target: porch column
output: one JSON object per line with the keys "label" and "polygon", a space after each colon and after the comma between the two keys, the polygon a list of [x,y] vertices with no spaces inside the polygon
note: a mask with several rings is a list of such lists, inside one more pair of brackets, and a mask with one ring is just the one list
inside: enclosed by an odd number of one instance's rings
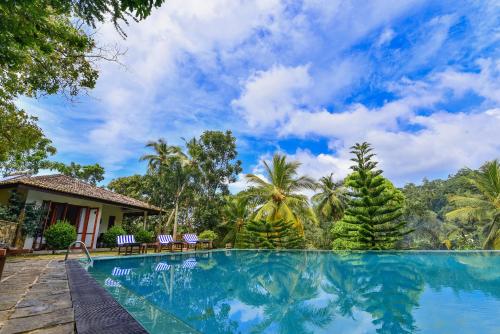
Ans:
{"label": "porch column", "polygon": [[144,211],[144,217],[143,215],[144,219],[143,224],[144,225],[144,229],[146,229],[147,225],[147,221],[148,213],[147,211]]}

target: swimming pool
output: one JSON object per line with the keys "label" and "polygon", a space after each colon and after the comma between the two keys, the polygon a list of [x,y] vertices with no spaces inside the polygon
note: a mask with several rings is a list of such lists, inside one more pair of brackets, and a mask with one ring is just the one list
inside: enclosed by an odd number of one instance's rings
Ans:
{"label": "swimming pool", "polygon": [[324,251],[260,251],[233,250],[183,254],[119,258],[96,260],[88,271],[150,333],[371,333],[499,333],[500,305],[500,252],[353,252],[339,253]]}

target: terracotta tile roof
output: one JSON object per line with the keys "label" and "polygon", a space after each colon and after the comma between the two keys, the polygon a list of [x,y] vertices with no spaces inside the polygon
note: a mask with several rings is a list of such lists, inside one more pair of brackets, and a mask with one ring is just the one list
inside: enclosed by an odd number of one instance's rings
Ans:
{"label": "terracotta tile roof", "polygon": [[113,192],[109,190],[86,183],[65,175],[59,174],[54,175],[34,176],[21,176],[0,181],[0,186],[5,185],[23,185],[50,191],[74,195],[102,202],[139,209],[145,209],[157,212],[161,211],[161,209],[142,201],[123,195]]}

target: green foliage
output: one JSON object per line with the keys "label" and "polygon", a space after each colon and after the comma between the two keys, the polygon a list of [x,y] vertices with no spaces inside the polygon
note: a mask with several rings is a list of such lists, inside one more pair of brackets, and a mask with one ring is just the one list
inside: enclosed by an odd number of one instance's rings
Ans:
{"label": "green foliage", "polygon": [[112,180],[107,186],[108,189],[117,193],[141,200],[148,200],[150,196],[148,189],[147,178],[149,177],[136,174],[135,175],[117,178]]}
{"label": "green foliage", "polygon": [[299,192],[302,190],[315,189],[316,184],[312,178],[305,176],[297,176],[297,171],[300,165],[297,161],[288,162],[285,155],[274,154],[273,159],[272,167],[265,161],[263,162],[269,182],[254,174],[246,174],[247,181],[253,186],[247,193],[248,198],[252,201],[257,204],[257,211],[253,219],[260,220],[277,221],[282,220],[292,222],[300,235],[304,235],[304,221],[317,222],[316,216],[310,207],[307,197]]}
{"label": "green foliage", "polygon": [[48,247],[53,250],[64,249],[68,247],[72,242],[76,241],[77,236],[75,227],[67,222],[65,221],[57,221],[55,224],[46,229],[44,234],[46,241]]}
{"label": "green foliage", "polygon": [[270,249],[285,249],[304,248],[304,238],[300,235],[292,222],[287,222],[283,220],[272,221],[264,220],[254,220],[246,224],[242,235],[236,247],[243,248]]}
{"label": "green foliage", "polygon": [[400,220],[404,199],[404,195],[382,176],[382,171],[376,169],[377,163],[371,159],[375,157],[368,143],[354,145],[351,152],[356,156],[353,160],[355,164],[351,168],[355,171],[347,177],[345,183],[349,190],[349,198],[343,219],[334,225],[332,231],[334,240],[332,245],[336,249],[390,249],[408,233],[405,229],[406,222]]}
{"label": "green foliage", "polygon": [[333,173],[326,177],[322,177],[319,182],[319,190],[312,198],[315,207],[319,217],[328,221],[336,221],[341,219],[345,209],[347,198],[345,189],[343,186],[342,182],[335,182],[333,179]]}
{"label": "green foliage", "polygon": [[236,140],[231,131],[222,132],[220,131],[205,131],[198,139],[194,138],[187,142],[188,153],[192,161],[192,191],[194,195],[195,205],[193,216],[193,224],[199,229],[212,229],[221,223],[221,218],[222,214],[221,210],[224,204],[224,196],[229,194],[228,184],[237,180],[237,176],[242,170],[241,165],[241,161],[237,160]]}
{"label": "green foliage", "polygon": [[425,178],[420,186],[412,183],[406,184],[402,190],[406,198],[404,208],[403,219],[408,222],[408,227],[415,231],[404,237],[404,242],[409,248],[418,249],[437,249],[445,247],[443,243],[446,239],[449,243],[450,247],[456,248],[459,243],[458,239],[462,239],[461,231],[469,235],[473,234],[475,239],[478,239],[480,234],[476,225],[464,220],[454,219],[446,219],[446,213],[453,209],[449,200],[451,196],[458,195],[477,194],[477,190],[466,180],[476,172],[468,169],[461,169],[454,175],[450,175],[447,179],[443,180],[438,179],[430,181]]}
{"label": "green foliage", "polygon": [[20,214],[24,208],[24,219],[22,227],[22,234],[28,236],[33,236],[41,227],[41,223],[45,217],[46,211],[43,207],[38,205],[34,202],[25,204],[23,196],[15,190],[10,193],[9,201],[7,205],[0,205],[0,220],[10,221],[14,222],[18,221]]}
{"label": "green foliage", "polygon": [[455,209],[445,214],[448,219],[470,220],[476,221],[482,224],[485,237],[483,248],[488,249],[492,249],[496,241],[497,235],[500,229],[500,163],[497,159],[485,163],[478,172],[474,173],[466,179],[477,192],[476,194],[453,195],[450,200]]}
{"label": "green foliage", "polygon": [[38,205],[35,203],[28,203],[25,205],[24,220],[22,228],[23,235],[27,236],[32,237],[38,232],[39,232],[42,227],[41,225],[47,213],[47,209],[42,206]]}
{"label": "green foliage", "polygon": [[211,230],[205,230],[199,234],[199,239],[204,239],[213,241],[217,239],[218,237],[217,233]]}
{"label": "green foliage", "polygon": [[13,222],[17,221],[20,214],[24,206],[24,199],[22,195],[14,190],[10,192],[9,203],[5,206],[0,205],[0,219]]}
{"label": "green foliage", "polygon": [[223,210],[223,223],[219,227],[224,231],[225,235],[222,241],[223,244],[228,243],[236,244],[237,239],[250,215],[251,210],[251,206],[249,202],[247,197],[243,195],[237,196],[225,196],[225,204]]}
{"label": "green foliage", "polygon": [[[17,110],[13,103],[3,100],[0,86],[0,175],[6,175],[15,171],[20,171],[29,170],[34,172],[38,171],[42,162],[49,156],[55,154],[56,150],[51,144],[50,140],[46,138],[42,130],[38,126],[36,117],[28,116],[23,110]],[[2,84],[0,78],[0,85]]]}
{"label": "green foliage", "polygon": [[92,165],[82,165],[72,162],[68,165],[60,162],[45,162],[42,167],[53,170],[56,170],[63,174],[94,185],[103,180],[104,178],[105,171],[103,167],[97,163]]}
{"label": "green foliage", "polygon": [[136,242],[145,243],[150,243],[154,241],[154,233],[145,229],[141,228],[135,233],[134,234]]}
{"label": "green foliage", "polygon": [[36,172],[40,163],[49,155],[54,154],[55,150],[36,123],[36,118],[30,117],[22,110],[18,109],[13,102],[21,95],[36,97],[42,94],[52,94],[60,92],[73,96],[77,94],[80,88],[93,88],[97,77],[97,72],[85,56],[93,50],[95,44],[93,40],[83,29],[73,26],[71,22],[70,7],[67,1],[34,0],[21,2],[15,1],[1,1],[0,6],[0,84],[0,163],[0,169],[5,173],[15,170],[29,169]]}
{"label": "green foliage", "polygon": [[[36,123],[38,119],[29,116],[13,103],[21,96],[35,97],[60,93],[70,98],[74,97],[82,90],[92,89],[95,85],[98,75],[95,60],[116,60],[119,52],[96,46],[93,36],[94,32],[89,27],[95,28],[97,23],[110,19],[121,34],[125,35],[119,24],[121,22],[127,23],[127,19],[140,20],[150,15],[152,8],[159,7],[165,0],[140,0],[136,1],[118,0],[32,0],[28,1],[0,1],[0,174],[7,174],[17,170],[29,170],[36,173],[47,157],[55,153],[55,149]],[[81,19],[89,25],[85,26]]]}
{"label": "green foliage", "polygon": [[334,222],[340,220],[343,216],[347,201],[347,193],[342,181],[333,181],[333,173],[320,179],[318,185],[318,190],[311,199],[313,204],[314,209],[319,220],[319,224],[305,224],[305,234],[308,248],[330,249],[332,244],[332,237],[331,230]]}
{"label": "green foliage", "polygon": [[102,239],[104,243],[107,247],[116,247],[117,245],[116,240],[117,242],[117,236],[122,235],[126,235],[126,233],[124,229],[120,226],[114,226],[109,229],[103,234],[103,239]]}
{"label": "green foliage", "polygon": [[2,47],[0,53],[0,65],[2,69],[2,74],[0,78],[3,98],[11,98],[19,94],[37,96],[39,92],[51,94],[55,93],[62,89],[73,95],[77,94],[79,87],[93,88],[97,77],[97,72],[85,57],[87,53],[91,52],[95,44],[92,38],[82,29],[72,24],[71,19],[71,8],[66,1],[33,0],[20,3],[13,1],[3,1],[0,5],[0,43]]}
{"label": "green foliage", "polygon": [[[71,2],[73,11],[77,16],[82,18],[86,23],[95,28],[98,22],[102,22],[109,18],[119,32],[124,36],[127,36],[119,23],[123,23],[128,24],[128,18],[137,21],[147,18],[151,13],[153,8],[159,8],[166,0],[136,0],[132,1],[128,0],[73,0]],[[66,1],[62,0],[62,3],[70,3],[66,0]]]}
{"label": "green foliage", "polygon": [[[140,159],[148,161],[148,174],[146,180],[146,186],[149,190],[150,198],[151,202],[162,208],[172,210],[165,225],[169,225],[173,220],[173,229],[172,234],[177,235],[178,220],[180,207],[186,197],[186,189],[189,187],[192,176],[192,162],[179,146],[169,146],[164,139],[161,138],[157,141],[151,141],[147,143],[146,147],[152,148],[154,152],[150,154],[143,155]],[[160,226],[160,231],[166,232],[165,226]],[[160,215],[160,225],[163,225],[163,220]]]}

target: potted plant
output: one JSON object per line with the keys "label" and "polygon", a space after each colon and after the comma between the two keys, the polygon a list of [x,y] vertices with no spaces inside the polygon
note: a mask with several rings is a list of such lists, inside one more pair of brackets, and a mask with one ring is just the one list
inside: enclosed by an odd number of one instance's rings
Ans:
{"label": "potted plant", "polygon": [[7,249],[1,248],[0,249],[0,281],[1,279],[3,270],[6,259],[6,257]]}

